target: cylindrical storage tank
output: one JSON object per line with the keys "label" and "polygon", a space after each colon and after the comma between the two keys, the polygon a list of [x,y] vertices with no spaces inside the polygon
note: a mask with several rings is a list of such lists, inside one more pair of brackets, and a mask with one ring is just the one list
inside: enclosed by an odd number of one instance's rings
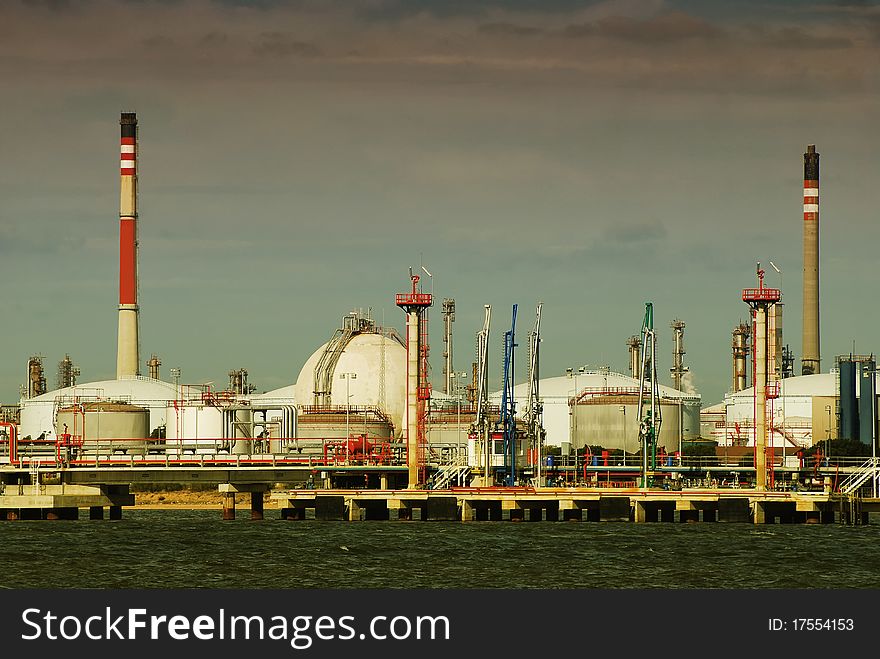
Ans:
{"label": "cylindrical storage tank", "polygon": [[856,395],[856,362],[850,359],[839,359],[839,376],[840,426],[839,439],[859,440],[858,403]]}
{"label": "cylindrical storage tank", "polygon": [[[621,449],[630,454],[635,453],[641,450],[638,433],[639,419],[638,397],[633,395],[602,395],[583,399],[574,407],[575,411],[572,421],[572,448],[579,449],[587,445],[598,446],[608,449]],[[684,409],[678,400],[663,398],[660,402],[661,426],[657,444],[658,450],[661,446],[669,453],[680,450],[681,426],[684,416]],[[696,432],[699,433],[699,409],[697,413]]]}
{"label": "cylindrical storage tank", "polygon": [[874,359],[868,359],[861,362],[859,385],[859,401],[860,441],[868,446],[872,446],[877,436],[877,406],[875,373],[876,367]]}
{"label": "cylindrical storage tank", "polygon": [[361,412],[351,412],[348,416],[348,422],[346,422],[346,415],[344,410],[324,413],[300,413],[297,419],[297,439],[333,439],[340,440],[346,437],[346,428],[350,437],[365,433],[370,439],[392,439],[392,423],[384,421],[371,414],[365,414]]}
{"label": "cylindrical storage tank", "polygon": [[681,436],[683,441],[694,441],[700,439],[701,435],[700,415],[701,411],[700,399],[692,400],[684,399],[682,402]]}
{"label": "cylindrical storage tank", "polygon": [[82,438],[82,451],[87,454],[121,452],[146,454],[148,450],[150,419],[149,409],[121,402],[100,401],[72,405],[59,409],[56,420],[56,436],[61,438],[66,432],[74,442]]}
{"label": "cylindrical storage tank", "polygon": [[252,438],[253,430],[253,410],[250,408],[243,407],[229,410],[231,429],[229,435],[233,441],[232,450],[233,454],[244,455],[249,455],[253,453],[253,442]]}

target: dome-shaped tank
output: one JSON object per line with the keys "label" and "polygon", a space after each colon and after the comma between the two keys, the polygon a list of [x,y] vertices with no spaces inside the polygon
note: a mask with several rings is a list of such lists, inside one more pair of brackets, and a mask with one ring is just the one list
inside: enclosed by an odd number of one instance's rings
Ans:
{"label": "dome-shaped tank", "polygon": [[[347,403],[352,406],[373,406],[378,408],[394,423],[394,437],[402,437],[405,429],[406,365],[406,349],[396,340],[379,333],[364,332],[351,337],[338,357],[328,380],[331,384],[329,406],[344,407]],[[319,347],[304,364],[297,379],[294,391],[297,404],[305,408],[318,404],[315,393],[315,372],[327,352],[330,341]],[[381,399],[384,389],[384,404]]]}
{"label": "dome-shaped tank", "polygon": [[76,439],[82,438],[82,450],[87,453],[124,451],[129,452],[141,451],[146,452],[146,441],[149,437],[150,413],[149,409],[123,402],[97,401],[66,406],[58,410],[56,422],[56,436],[60,437],[65,433]]}

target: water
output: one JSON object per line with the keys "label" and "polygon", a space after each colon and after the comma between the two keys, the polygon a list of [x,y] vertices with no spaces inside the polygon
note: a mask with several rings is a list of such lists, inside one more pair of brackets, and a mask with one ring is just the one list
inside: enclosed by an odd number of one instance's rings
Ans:
{"label": "water", "polygon": [[123,521],[0,522],[0,586],[8,588],[50,587],[69,588],[522,588],[880,588],[880,526],[790,525],[635,523],[385,522],[335,522],[266,520],[254,523],[243,516],[234,522],[222,522],[217,510],[126,510]]}

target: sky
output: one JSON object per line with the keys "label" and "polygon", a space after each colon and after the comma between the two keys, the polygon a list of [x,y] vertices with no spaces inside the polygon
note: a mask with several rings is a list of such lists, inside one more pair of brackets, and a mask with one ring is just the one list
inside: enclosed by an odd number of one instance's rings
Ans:
{"label": "sky", "polygon": [[502,334],[511,327],[512,304],[518,304],[516,380],[525,377],[526,334],[534,327],[536,305],[543,302],[541,372],[546,378],[582,366],[627,372],[627,337],[640,333],[646,302],[653,302],[662,384],[671,384],[672,319],[685,320],[685,362],[706,405],[719,401],[731,385],[731,330],[749,314],[740,290],[754,285],[757,261],[767,269],[767,283],[785,292],[784,336],[801,367],[803,151],[813,143],[821,155],[821,352],[826,372],[838,353],[880,351],[880,307],[869,297],[877,278],[878,221],[872,190],[880,161],[880,6],[873,2],[637,0],[365,0],[14,0],[0,3],[0,274],[4,286],[0,335],[0,403],[16,403],[30,355],[42,355],[50,389],[65,353],[81,368],[80,383],[115,377],[118,288],[118,113],[138,113],[141,361],[159,354],[164,379],[177,366],[185,383],[210,382],[223,389],[231,369],[245,368],[260,392],[293,383],[303,363],[353,309],[371,309],[375,320],[403,332],[405,321],[393,294],[409,290],[409,269],[427,268],[423,289],[438,298],[430,317],[433,379],[439,386],[443,346],[440,301],[455,298],[455,370],[469,370],[486,303],[492,306],[491,369],[496,387],[501,381]]}

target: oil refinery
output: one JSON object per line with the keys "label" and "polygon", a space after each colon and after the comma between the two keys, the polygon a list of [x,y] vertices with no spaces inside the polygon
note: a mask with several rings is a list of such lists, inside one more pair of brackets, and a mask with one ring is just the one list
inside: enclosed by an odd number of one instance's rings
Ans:
{"label": "oil refinery", "polygon": [[[584,366],[548,376],[540,367],[542,302],[525,322],[516,304],[510,311],[483,307],[484,322],[474,341],[454,347],[455,299],[442,300],[442,383],[431,383],[429,313],[436,300],[413,269],[393,298],[405,331],[379,325],[368,310],[340,311],[340,320],[326,318],[329,340],[315,348],[290,385],[258,394],[249,382],[246,368],[231,370],[226,388],[182,382],[176,369],[163,381],[157,354],[142,362],[139,301],[138,126],[136,114],[125,112],[120,119],[119,294],[115,379],[82,383],[70,354],[60,363],[55,389],[48,388],[42,355],[19,356],[27,371],[20,401],[2,406],[0,437],[0,508],[9,519],[56,510],[110,507],[112,516],[132,501],[126,485],[136,482],[179,482],[194,478],[217,483],[224,493],[252,492],[255,518],[263,517],[256,495],[270,490],[289,503],[282,513],[292,520],[313,507],[317,516],[386,517],[391,508],[409,520],[415,507],[425,519],[500,519],[502,511],[545,518],[662,518],[679,511],[682,520],[732,518],[825,521],[837,511],[859,524],[877,502],[880,468],[877,458],[877,370],[874,355],[838,354],[833,361],[820,355],[819,274],[819,155],[811,144],[804,154],[803,217],[803,353],[799,376],[783,333],[782,290],[765,286],[763,265],[758,262],[754,286],[745,272],[742,298],[729,300],[731,309],[749,311],[750,321],[733,328],[731,386],[723,401],[706,401],[688,384],[697,364],[685,365],[685,320],[671,322],[672,354],[671,385],[661,384],[656,360],[660,346],[652,302],[633,301],[645,314],[640,333],[620,339],[628,351],[628,374]],[[824,440],[848,439],[867,448],[850,461],[815,449]],[[62,490],[52,495],[40,474],[56,477]],[[502,389],[489,392],[489,372],[502,374]],[[456,364],[453,356],[473,350],[476,360]],[[826,496],[806,503],[797,497],[806,491]],[[728,505],[731,499],[747,501],[750,513]],[[50,498],[76,495],[78,504]]]}

